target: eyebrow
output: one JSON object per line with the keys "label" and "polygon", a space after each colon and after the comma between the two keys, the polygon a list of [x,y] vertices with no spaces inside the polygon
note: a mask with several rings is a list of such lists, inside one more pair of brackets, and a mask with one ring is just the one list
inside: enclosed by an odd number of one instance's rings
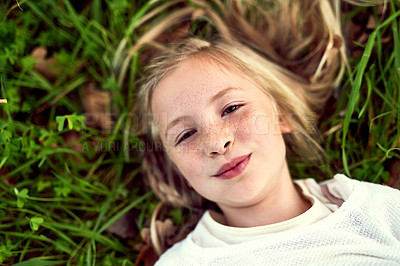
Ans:
{"label": "eyebrow", "polygon": [[212,103],[219,99],[228,93],[233,90],[243,90],[237,87],[227,87],[216,94],[210,99],[209,103]]}
{"label": "eyebrow", "polygon": [[180,116],[178,117],[168,124],[168,125],[165,131],[165,134],[164,134],[166,138],[168,130],[171,130],[169,129],[175,126],[180,122],[190,117],[188,116]]}
{"label": "eyebrow", "polygon": [[[241,88],[235,87],[227,87],[216,94],[212,97],[211,98],[209,102],[210,104],[214,102],[222,97],[228,93],[233,90],[242,90]],[[169,123],[165,131],[165,134],[163,135],[167,136],[167,132],[173,127],[175,126],[180,122],[184,120],[189,118],[189,116],[180,116],[176,118],[171,122]]]}

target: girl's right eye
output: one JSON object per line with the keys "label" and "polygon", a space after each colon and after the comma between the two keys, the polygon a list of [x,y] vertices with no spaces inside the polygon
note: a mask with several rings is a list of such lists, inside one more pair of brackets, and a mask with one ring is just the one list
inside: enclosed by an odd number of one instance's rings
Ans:
{"label": "girl's right eye", "polygon": [[227,106],[229,107],[225,108],[222,114],[222,116],[224,116],[234,112],[243,106],[243,104],[234,104],[236,105]]}
{"label": "girl's right eye", "polygon": [[177,140],[176,145],[180,144],[183,141],[190,137],[195,133],[197,132],[194,130],[190,130],[192,131],[188,131],[184,133],[183,134],[180,138],[178,135],[178,142]]}

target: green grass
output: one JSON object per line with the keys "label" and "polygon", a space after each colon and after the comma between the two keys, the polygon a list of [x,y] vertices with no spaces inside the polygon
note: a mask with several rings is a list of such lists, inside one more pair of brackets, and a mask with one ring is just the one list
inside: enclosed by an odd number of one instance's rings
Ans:
{"label": "green grass", "polygon": [[[115,67],[113,63],[116,48],[121,40],[136,34],[132,26],[146,11],[151,5],[146,1],[135,1],[134,5],[124,1],[87,1],[81,5],[78,1],[20,1],[21,9],[11,0],[1,4],[1,14],[9,13],[7,17],[1,16],[0,36],[3,46],[0,52],[1,93],[9,102],[1,106],[0,135],[0,189],[1,193],[0,208],[0,263],[10,264],[32,260],[32,265],[81,264],[90,265],[101,262],[106,265],[133,265],[137,253],[134,249],[135,244],[141,242],[139,233],[154,207],[154,198],[144,185],[140,173],[139,150],[131,149],[122,152],[115,145],[139,143],[134,135],[122,134],[132,132],[128,122],[130,116],[121,116],[113,130],[105,130],[88,127],[83,123],[85,112],[81,100],[83,88],[89,81],[94,81],[98,89],[111,92],[113,100],[105,107],[118,114],[128,114],[132,108],[134,86],[125,87],[117,84]],[[61,70],[54,81],[50,82],[33,68],[35,61],[29,53],[37,46],[44,46],[57,58]],[[105,230],[126,212],[133,212],[136,216],[133,227],[135,238],[127,240],[120,239]],[[68,141],[72,131],[76,133],[74,143],[81,146],[77,152]],[[137,58],[131,62],[133,69],[137,69]],[[131,83],[137,80],[133,75]]]}
{"label": "green grass", "polygon": [[[13,0],[7,0],[0,4],[0,98],[7,98],[9,103],[0,105],[0,264],[33,265],[133,265],[138,253],[134,246],[141,241],[139,232],[148,222],[156,203],[155,198],[143,182],[140,172],[140,140],[133,134],[137,127],[136,119],[130,113],[135,104],[135,95],[143,61],[141,57],[143,50],[134,48],[138,41],[176,9],[172,2],[154,1],[75,1],[71,0],[49,1],[19,1],[21,8]],[[363,44],[364,53],[361,58],[351,58],[350,62],[353,72],[346,75],[333,111],[328,113],[320,123],[323,140],[329,163],[319,167],[298,163],[292,164],[292,175],[300,178],[313,177],[321,180],[337,172],[345,173],[356,179],[380,183],[390,178],[389,166],[400,157],[400,38],[399,34],[400,10],[398,2],[392,1],[390,13],[371,34],[367,43]],[[85,125],[84,118],[90,114],[85,109],[84,87],[93,81],[99,91],[109,92],[110,98],[103,112],[111,114],[112,124],[109,129]],[[32,50],[39,46],[47,47],[50,54],[58,59],[56,77],[50,81],[34,69],[35,60],[31,55]],[[128,212],[132,213],[134,237],[123,239],[105,230],[114,222]],[[201,21],[197,21],[190,31],[207,34]],[[389,42],[381,43],[389,37]]]}

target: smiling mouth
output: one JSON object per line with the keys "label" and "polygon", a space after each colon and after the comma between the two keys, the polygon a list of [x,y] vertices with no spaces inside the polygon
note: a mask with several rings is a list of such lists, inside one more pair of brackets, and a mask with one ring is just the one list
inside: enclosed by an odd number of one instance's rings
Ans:
{"label": "smiling mouth", "polygon": [[228,163],[223,165],[213,177],[215,177],[221,179],[229,179],[233,178],[237,176],[244,171],[248,164],[251,158],[252,153],[248,155],[242,156],[236,158],[232,160]]}

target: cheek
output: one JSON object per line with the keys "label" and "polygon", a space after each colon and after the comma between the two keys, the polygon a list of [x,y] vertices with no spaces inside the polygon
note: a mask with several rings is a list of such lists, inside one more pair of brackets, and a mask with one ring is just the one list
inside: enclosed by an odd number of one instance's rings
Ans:
{"label": "cheek", "polygon": [[261,135],[267,135],[272,133],[274,128],[272,123],[271,122],[271,117],[267,115],[263,114],[260,114],[255,116],[252,126],[252,131],[253,129],[254,134]]}
{"label": "cheek", "polygon": [[280,129],[279,117],[277,115],[266,113],[268,112],[262,112],[255,115],[254,120],[252,127],[255,133],[259,135],[279,135],[281,134]]}
{"label": "cheek", "polygon": [[267,146],[274,149],[281,149],[281,146],[284,145],[282,134],[280,130],[280,126],[279,117],[277,116],[270,110],[255,107],[244,111],[234,124],[235,136],[243,142],[247,142],[250,140],[258,145],[263,146]]}
{"label": "cheek", "polygon": [[180,160],[192,159],[201,155],[202,150],[201,149],[201,144],[200,144],[197,136],[192,140],[186,143],[174,147],[173,153],[175,157],[180,158]]}
{"label": "cheek", "polygon": [[193,144],[188,145],[182,145],[178,147],[175,147],[173,151],[169,153],[169,156],[174,163],[185,178],[189,181],[199,174],[202,168],[200,154],[200,149]]}
{"label": "cheek", "polygon": [[242,112],[240,116],[238,116],[232,125],[232,130],[239,136],[243,136],[247,138],[253,135],[261,135],[266,134],[270,131],[269,127],[269,123],[270,117],[259,113],[255,112],[255,110],[249,108],[244,112]]}

